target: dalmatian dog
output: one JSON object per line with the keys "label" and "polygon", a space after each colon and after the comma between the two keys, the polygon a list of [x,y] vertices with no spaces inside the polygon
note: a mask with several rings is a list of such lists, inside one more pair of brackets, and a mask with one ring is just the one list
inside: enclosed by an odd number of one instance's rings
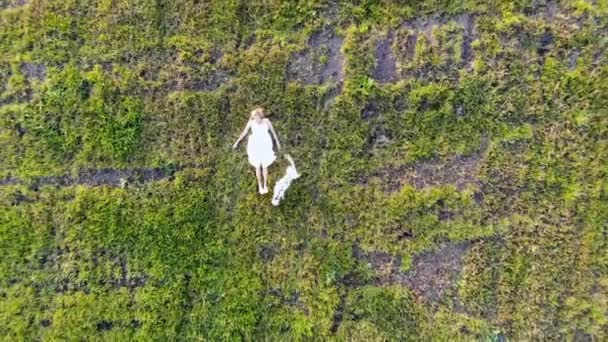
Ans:
{"label": "dalmatian dog", "polygon": [[287,167],[285,175],[276,183],[273,190],[273,194],[272,203],[274,206],[278,206],[280,202],[284,197],[286,191],[289,187],[293,181],[301,176],[296,169],[294,161],[290,155],[286,154],[285,157],[291,164]]}

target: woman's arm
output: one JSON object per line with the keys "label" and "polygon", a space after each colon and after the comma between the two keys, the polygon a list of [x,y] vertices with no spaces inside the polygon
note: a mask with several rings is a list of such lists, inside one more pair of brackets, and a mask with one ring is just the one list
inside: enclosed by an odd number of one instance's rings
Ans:
{"label": "woman's arm", "polygon": [[240,141],[245,137],[247,133],[250,128],[251,120],[249,120],[246,126],[241,134],[235,143],[234,142],[233,149],[236,149]]}
{"label": "woman's arm", "polygon": [[268,124],[271,132],[274,138],[277,145],[277,147],[279,151],[281,150],[281,146],[277,135],[271,122],[267,119],[268,120]]}

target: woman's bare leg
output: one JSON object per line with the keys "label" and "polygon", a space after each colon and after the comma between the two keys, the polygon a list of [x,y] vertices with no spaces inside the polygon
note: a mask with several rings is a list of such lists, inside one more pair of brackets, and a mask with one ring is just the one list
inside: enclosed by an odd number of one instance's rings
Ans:
{"label": "woman's bare leg", "polygon": [[267,191],[268,172],[268,168],[267,167],[263,167],[263,181],[264,187],[266,190]]}
{"label": "woman's bare leg", "polygon": [[262,188],[263,190],[262,183],[262,178],[261,167],[255,167],[256,176],[258,185],[258,189],[259,189],[261,193]]}

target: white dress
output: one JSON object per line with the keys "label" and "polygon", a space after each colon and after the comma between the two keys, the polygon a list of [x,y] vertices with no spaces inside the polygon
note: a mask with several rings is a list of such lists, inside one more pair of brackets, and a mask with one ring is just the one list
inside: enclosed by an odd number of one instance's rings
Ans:
{"label": "white dress", "polygon": [[254,120],[252,120],[251,127],[252,132],[248,139],[247,151],[249,163],[255,167],[267,167],[275,161],[276,157],[273,149],[273,145],[268,125],[263,122],[259,124]]}

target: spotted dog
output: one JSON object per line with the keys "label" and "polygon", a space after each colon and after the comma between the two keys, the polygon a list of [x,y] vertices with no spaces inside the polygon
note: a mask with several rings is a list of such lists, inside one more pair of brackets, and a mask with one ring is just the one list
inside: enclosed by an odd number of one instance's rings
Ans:
{"label": "spotted dog", "polygon": [[287,167],[285,175],[276,183],[273,190],[273,194],[272,203],[274,206],[278,206],[280,202],[284,197],[286,191],[289,187],[291,185],[292,181],[300,177],[300,175],[296,169],[294,161],[290,155],[285,155],[285,157],[291,164]]}

